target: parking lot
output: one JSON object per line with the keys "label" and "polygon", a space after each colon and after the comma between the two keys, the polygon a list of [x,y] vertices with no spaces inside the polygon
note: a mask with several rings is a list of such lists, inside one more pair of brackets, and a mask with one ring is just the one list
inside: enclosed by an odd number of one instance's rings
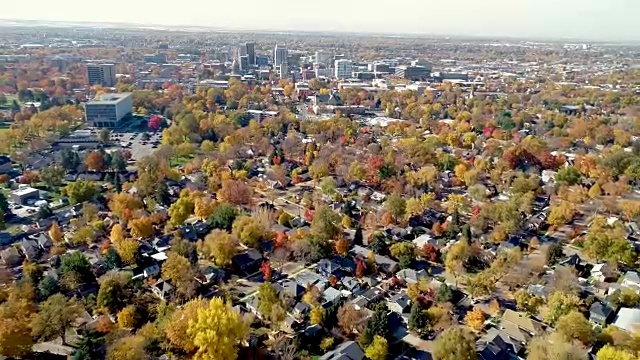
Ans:
{"label": "parking lot", "polygon": [[160,144],[161,136],[160,132],[153,133],[143,132],[115,132],[111,134],[111,141],[115,144],[119,145],[129,150],[132,155],[131,159],[136,160],[151,155]]}

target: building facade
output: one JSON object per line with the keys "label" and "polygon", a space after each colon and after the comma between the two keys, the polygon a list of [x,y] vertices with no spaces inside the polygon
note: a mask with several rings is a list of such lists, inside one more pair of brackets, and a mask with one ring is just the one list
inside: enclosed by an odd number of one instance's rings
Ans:
{"label": "building facade", "polygon": [[91,100],[85,104],[85,113],[86,121],[90,126],[104,128],[117,128],[124,117],[132,113],[133,104],[132,100],[133,98],[131,93],[122,93],[118,94],[104,94],[98,99]]}
{"label": "building facade", "polygon": [[430,77],[431,73],[431,69],[421,66],[398,66],[395,70],[395,75],[402,78],[414,81],[422,81],[426,80]]}
{"label": "building facade", "polygon": [[89,86],[96,85],[100,85],[104,87],[112,87],[116,85],[116,73],[115,64],[87,64],[87,77]]}
{"label": "building facade", "polygon": [[274,61],[273,65],[277,67],[285,63],[287,63],[288,51],[286,47],[276,45],[274,49]]}
{"label": "building facade", "polygon": [[351,78],[353,74],[353,63],[351,60],[345,59],[344,59],[335,60],[334,76],[337,78],[344,79]]}
{"label": "building facade", "polygon": [[243,52],[242,50],[241,55],[245,55],[248,56],[248,61],[249,65],[256,65],[256,64],[255,43],[244,43],[242,49],[243,47]]}

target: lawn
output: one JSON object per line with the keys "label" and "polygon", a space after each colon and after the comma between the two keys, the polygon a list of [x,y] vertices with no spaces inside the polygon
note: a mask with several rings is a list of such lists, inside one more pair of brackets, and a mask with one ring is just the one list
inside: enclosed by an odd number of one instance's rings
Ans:
{"label": "lawn", "polygon": [[0,133],[2,133],[8,131],[12,123],[13,122],[7,121],[0,121]]}
{"label": "lawn", "polygon": [[179,157],[175,158],[171,158],[170,161],[170,167],[175,168],[175,167],[182,166],[190,160],[190,158],[188,157]]}

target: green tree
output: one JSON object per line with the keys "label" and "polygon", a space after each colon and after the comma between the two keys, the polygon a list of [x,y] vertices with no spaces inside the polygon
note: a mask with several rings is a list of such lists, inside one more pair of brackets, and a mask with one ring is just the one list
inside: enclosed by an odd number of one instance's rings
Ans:
{"label": "green tree", "polygon": [[73,252],[73,253],[65,255],[61,257],[61,264],[58,273],[63,280],[68,277],[72,277],[82,283],[92,282],[95,279],[91,270],[92,268],[90,263],[82,252]]}
{"label": "green tree", "polygon": [[524,289],[520,289],[515,293],[515,297],[516,303],[518,310],[524,311],[530,315],[537,315],[539,308],[544,304],[544,300],[541,297],[532,295]]}
{"label": "green tree", "polygon": [[41,299],[46,299],[59,291],[59,285],[57,280],[50,276],[46,276],[38,283],[38,297]]}
{"label": "green tree", "polygon": [[367,327],[370,331],[372,335],[377,335],[381,336],[385,339],[389,337],[390,332],[389,325],[389,312],[386,303],[382,302],[375,306],[373,316],[369,319]]}
{"label": "green tree", "polygon": [[51,339],[60,336],[62,340],[62,344],[66,346],[66,338],[65,334],[66,330],[70,328],[80,313],[81,309],[80,305],[74,299],[68,300],[61,294],[55,294],[39,305],[39,309],[37,315],[31,320],[32,335],[46,339]]}
{"label": "green tree", "polygon": [[436,293],[436,300],[441,303],[447,302],[451,301],[453,297],[453,293],[451,289],[448,285],[443,283],[444,284],[441,284]]}
{"label": "green tree", "polygon": [[244,215],[235,219],[232,228],[232,233],[246,246],[255,248],[259,247],[260,243],[267,238],[267,230],[263,226],[256,218]]}
{"label": "green tree", "polygon": [[406,200],[399,195],[394,193],[388,196],[384,204],[385,210],[389,212],[393,217],[396,224],[399,218],[403,217],[405,214],[407,205]]}
{"label": "green tree", "polygon": [[580,172],[576,168],[572,166],[567,166],[557,171],[555,178],[557,182],[564,183],[570,185],[574,185],[580,182],[581,176]]}
{"label": "green tree", "polygon": [[366,357],[371,360],[385,360],[387,356],[388,350],[388,344],[386,339],[380,336],[375,335],[370,345],[366,348],[365,353]]}
{"label": "green tree", "polygon": [[105,144],[109,143],[110,139],[110,132],[108,129],[104,129],[104,127],[99,133],[99,139],[101,143]]}
{"label": "green tree", "polygon": [[122,265],[122,261],[119,254],[118,253],[115,248],[111,247],[107,250],[107,251],[104,257],[105,262],[108,268],[112,270],[119,269]]}
{"label": "green tree", "polygon": [[315,236],[323,239],[330,240],[337,238],[340,232],[341,219],[339,215],[328,207],[326,206],[319,206],[316,210],[311,225],[311,231]]}
{"label": "green tree", "polygon": [[261,314],[270,314],[273,306],[280,304],[280,300],[277,294],[275,287],[269,282],[265,282],[259,286],[257,295],[258,301],[258,309]]}
{"label": "green tree", "polygon": [[51,189],[56,189],[61,186],[66,172],[65,168],[59,165],[54,165],[43,168],[39,172],[39,176],[42,181]]}
{"label": "green tree", "polygon": [[213,228],[222,229],[229,231],[231,231],[232,227],[234,221],[238,215],[238,210],[232,205],[228,203],[221,203],[218,204],[209,218],[209,223]]}
{"label": "green tree", "polygon": [[70,204],[75,204],[90,200],[95,195],[97,191],[97,187],[96,183],[89,181],[84,180],[80,180],[67,184],[63,191],[69,198]]}
{"label": "green tree", "polygon": [[106,309],[109,313],[114,314],[116,313],[125,306],[130,295],[127,286],[130,280],[130,276],[126,273],[122,272],[114,272],[108,274],[102,279],[98,293],[97,300],[97,306]]}
{"label": "green tree", "polygon": [[428,321],[428,315],[418,304],[414,302],[411,307],[410,317],[409,318],[408,325],[409,329],[416,332],[420,334],[424,334],[428,329],[429,322]]}
{"label": "green tree", "polygon": [[476,350],[474,336],[468,331],[460,327],[454,327],[446,330],[437,337],[435,341],[433,355],[435,360],[476,360],[478,356]]}

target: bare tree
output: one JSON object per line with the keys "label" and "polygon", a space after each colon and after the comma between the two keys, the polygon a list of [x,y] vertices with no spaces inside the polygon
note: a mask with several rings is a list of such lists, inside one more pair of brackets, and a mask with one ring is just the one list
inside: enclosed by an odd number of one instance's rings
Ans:
{"label": "bare tree", "polygon": [[275,339],[273,345],[273,349],[278,360],[294,360],[297,350],[297,348],[293,340],[282,334]]}

